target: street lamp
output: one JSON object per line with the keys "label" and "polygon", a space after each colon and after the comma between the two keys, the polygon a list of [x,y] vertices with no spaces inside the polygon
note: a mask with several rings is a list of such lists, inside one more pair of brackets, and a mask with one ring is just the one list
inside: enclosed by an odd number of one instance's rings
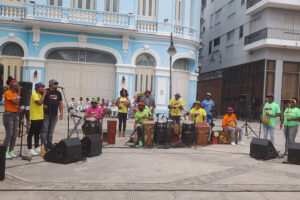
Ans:
{"label": "street lamp", "polygon": [[170,82],[169,86],[170,85],[169,97],[171,100],[172,96],[172,58],[176,53],[177,52],[173,42],[173,36],[171,31],[170,44],[170,45],[167,51],[170,57]]}
{"label": "street lamp", "polygon": [[214,54],[219,53],[220,59],[219,58],[219,62],[221,65],[222,54],[221,56],[221,51],[220,50],[216,50],[212,52],[212,55],[210,59],[210,63],[214,63],[215,61]]}

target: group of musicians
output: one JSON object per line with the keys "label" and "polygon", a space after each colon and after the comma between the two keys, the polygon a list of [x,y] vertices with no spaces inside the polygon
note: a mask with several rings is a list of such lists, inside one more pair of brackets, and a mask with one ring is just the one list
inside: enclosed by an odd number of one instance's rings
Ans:
{"label": "group of musicians", "polygon": [[[46,150],[54,147],[52,142],[54,130],[58,119],[63,120],[63,106],[61,93],[57,90],[58,86],[58,82],[54,79],[49,81],[49,88],[45,89],[45,85],[40,82],[35,84],[35,92],[31,95],[30,102],[30,111],[19,106],[20,102],[22,88],[19,84],[16,78],[9,76],[6,82],[9,88],[4,94],[5,102],[5,111],[3,115],[3,122],[6,133],[4,141],[4,145],[6,146],[6,158],[15,158],[16,156],[13,151],[20,126],[24,119],[19,120],[19,116],[28,116],[28,121],[27,126],[30,126],[27,138],[28,155],[35,156],[40,154],[42,152],[39,141],[41,137],[41,143],[45,148]],[[34,148],[32,147],[32,137],[34,137]],[[29,112],[29,114],[20,114],[25,112]]]}

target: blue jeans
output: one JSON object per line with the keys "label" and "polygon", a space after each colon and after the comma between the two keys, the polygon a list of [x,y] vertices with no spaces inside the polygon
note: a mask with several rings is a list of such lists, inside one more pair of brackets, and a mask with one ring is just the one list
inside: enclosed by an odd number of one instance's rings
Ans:
{"label": "blue jeans", "polygon": [[264,135],[264,139],[267,139],[268,137],[268,133],[270,133],[270,139],[273,145],[274,145],[274,131],[275,127],[271,126],[270,126],[267,124],[263,124]]}

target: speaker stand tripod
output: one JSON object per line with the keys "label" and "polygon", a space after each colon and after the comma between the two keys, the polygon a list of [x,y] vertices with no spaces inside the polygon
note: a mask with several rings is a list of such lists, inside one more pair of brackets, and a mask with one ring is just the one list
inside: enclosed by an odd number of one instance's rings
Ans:
{"label": "speaker stand tripod", "polygon": [[[249,136],[252,132],[257,138],[258,136],[257,135],[252,128],[248,123],[248,118],[246,114],[246,120],[244,124],[243,124],[241,128],[245,128],[245,137],[246,135],[248,139],[249,137]],[[248,129],[250,129],[250,133],[248,133]]]}
{"label": "speaker stand tripod", "polygon": [[59,88],[62,90],[63,97],[64,97],[67,108],[68,115],[67,118],[67,138],[70,138],[70,122],[71,108],[70,108],[65,95],[64,88],[62,87]]}
{"label": "speaker stand tripod", "polygon": [[20,157],[24,160],[31,161],[32,159],[32,157],[31,156],[27,156],[22,154],[23,140],[23,136],[27,134],[28,133],[24,134],[24,128],[25,126],[27,130],[28,128],[24,123],[24,118],[26,115],[26,109],[24,108],[22,112],[19,114],[19,118],[20,116],[21,118],[19,122],[20,123],[19,128],[19,137],[21,137],[20,151],[19,156]]}

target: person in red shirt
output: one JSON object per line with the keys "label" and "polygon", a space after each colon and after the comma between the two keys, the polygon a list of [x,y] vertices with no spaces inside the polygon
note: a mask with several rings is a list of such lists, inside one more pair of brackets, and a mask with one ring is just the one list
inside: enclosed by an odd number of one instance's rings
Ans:
{"label": "person in red shirt", "polygon": [[223,118],[222,125],[224,132],[227,134],[228,131],[231,135],[231,145],[235,145],[235,141],[234,143],[235,137],[235,132],[237,131],[239,135],[239,139],[238,144],[244,144],[242,140],[243,133],[243,129],[239,128],[238,129],[237,123],[237,119],[234,113],[234,111],[232,107],[229,107],[227,110],[227,112]]}
{"label": "person in red shirt", "polygon": [[[4,141],[4,146],[6,146],[6,158],[15,158],[16,156],[13,151],[15,145],[19,124],[19,108],[20,96],[22,87],[20,86],[19,85],[16,79],[9,76],[7,81],[6,83],[11,88],[4,93],[5,103],[5,111],[3,115],[3,123],[5,127],[6,135]],[[9,148],[8,152],[7,148]]]}

